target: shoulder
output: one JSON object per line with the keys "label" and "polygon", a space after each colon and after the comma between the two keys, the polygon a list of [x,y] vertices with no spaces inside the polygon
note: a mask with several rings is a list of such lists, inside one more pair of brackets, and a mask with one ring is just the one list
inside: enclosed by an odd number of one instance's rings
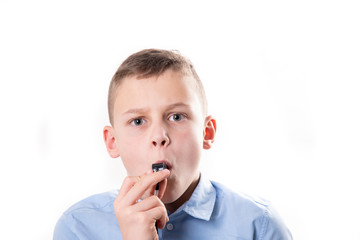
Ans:
{"label": "shoulder", "polygon": [[232,207],[237,207],[236,209],[239,211],[246,209],[248,210],[246,211],[252,210],[253,213],[257,213],[262,214],[268,209],[271,204],[269,201],[264,199],[260,197],[253,196],[240,192],[236,192],[230,189],[222,184],[219,183],[214,181],[211,181],[211,183],[215,189],[216,191],[216,195],[217,201]]}
{"label": "shoulder", "polygon": [[76,203],[64,212],[65,215],[74,214],[72,213],[80,212],[84,210],[98,210],[108,212],[113,210],[112,205],[117,195],[117,191],[113,189],[113,191],[104,192],[104,193],[95,194],[84,199]]}
{"label": "shoulder", "polygon": [[253,239],[292,239],[292,236],[270,201],[264,199],[260,197],[253,196],[234,191],[217,182],[211,181],[212,184],[216,191],[216,204],[214,210],[214,216],[220,215],[230,221],[238,227],[247,228],[249,232],[253,232],[253,235],[257,237]]}
{"label": "shoulder", "polygon": [[119,231],[113,207],[113,203],[117,195],[117,191],[111,191],[93,195],[78,202],[65,211],[56,224],[54,232],[54,239],[77,239],[81,236],[86,238],[88,236],[93,236],[99,234],[106,229],[110,233],[114,232],[116,235]]}

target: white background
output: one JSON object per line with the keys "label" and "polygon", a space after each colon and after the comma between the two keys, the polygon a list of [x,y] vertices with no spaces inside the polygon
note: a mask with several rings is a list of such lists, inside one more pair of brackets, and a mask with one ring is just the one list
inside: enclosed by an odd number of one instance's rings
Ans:
{"label": "white background", "polygon": [[131,53],[146,48],[177,49],[192,60],[206,88],[211,114],[218,120],[218,133],[214,148],[204,154],[201,168],[205,174],[235,190],[261,196],[272,201],[296,239],[360,239],[359,217],[360,211],[359,175],[360,117],[359,109],[360,23],[359,4],[355,1],[151,1],[125,3],[120,1],[14,1],[0,0],[0,7],[0,165],[0,182],[1,186],[0,213],[0,239],[51,239],[54,226],[58,218],[69,206],[87,196],[119,187],[125,174],[120,159],[111,159],[107,154],[102,138],[102,127],[108,123],[106,101],[108,84],[117,67]]}

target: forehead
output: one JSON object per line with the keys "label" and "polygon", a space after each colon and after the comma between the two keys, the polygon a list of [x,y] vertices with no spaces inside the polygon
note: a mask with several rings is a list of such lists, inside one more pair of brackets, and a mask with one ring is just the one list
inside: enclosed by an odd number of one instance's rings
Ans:
{"label": "forehead", "polygon": [[146,108],[165,107],[165,106],[177,103],[182,103],[196,108],[200,107],[200,102],[196,87],[195,79],[191,75],[180,72],[176,72],[171,70],[167,70],[162,75],[139,79],[135,76],[128,77],[122,80],[122,81],[116,90],[114,102],[114,110],[115,116],[123,112],[133,108]]}

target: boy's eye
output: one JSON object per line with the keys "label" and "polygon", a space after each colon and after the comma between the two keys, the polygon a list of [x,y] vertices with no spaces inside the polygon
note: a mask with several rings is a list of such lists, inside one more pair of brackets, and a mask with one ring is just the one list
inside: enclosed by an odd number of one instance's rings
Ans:
{"label": "boy's eye", "polygon": [[170,116],[169,119],[171,121],[180,121],[184,119],[185,118],[183,114],[174,114]]}
{"label": "boy's eye", "polygon": [[138,118],[136,119],[135,119],[130,122],[132,125],[139,126],[143,125],[145,121],[143,120],[145,119]]}

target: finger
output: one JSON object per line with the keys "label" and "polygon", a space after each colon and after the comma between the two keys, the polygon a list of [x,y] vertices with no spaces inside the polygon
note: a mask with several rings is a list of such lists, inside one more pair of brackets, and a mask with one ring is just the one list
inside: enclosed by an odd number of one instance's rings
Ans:
{"label": "finger", "polygon": [[139,181],[139,177],[136,177],[129,176],[125,177],[121,187],[117,196],[114,202],[114,204],[118,204],[120,200],[124,199],[123,198],[132,187]]}
{"label": "finger", "polygon": [[166,209],[163,207],[159,206],[159,207],[152,208],[145,212],[145,213],[149,219],[153,219],[154,223],[156,222],[158,228],[163,229],[168,221],[169,221],[169,219],[167,215]]}
{"label": "finger", "polygon": [[169,170],[165,169],[165,170],[152,173],[148,175],[143,175],[139,181],[129,190],[123,200],[125,204],[129,205],[133,204],[148,190],[149,190],[159,182],[160,182],[169,176],[170,172]]}
{"label": "finger", "polygon": [[[119,203],[131,188],[145,176],[153,173],[152,170],[148,170],[143,176],[127,176],[124,180],[122,185],[119,191],[117,198],[115,199],[114,204],[116,206],[118,206]],[[155,185],[152,190],[148,190],[144,192],[144,193],[140,198],[144,199],[154,194]],[[164,181],[163,179],[162,183]]]}
{"label": "finger", "polygon": [[154,208],[160,206],[164,207],[164,209],[166,209],[164,204],[163,203],[157,196],[153,195],[151,196],[132,206],[131,205],[132,211],[137,212],[143,212],[148,210],[152,208]]}
{"label": "finger", "polygon": [[[118,195],[120,198],[127,194],[127,193],[137,182],[141,180],[142,176],[132,176],[127,176],[124,180],[122,185],[119,191],[119,193]],[[148,170],[143,176],[146,175],[148,175],[152,173],[152,170]]]}

